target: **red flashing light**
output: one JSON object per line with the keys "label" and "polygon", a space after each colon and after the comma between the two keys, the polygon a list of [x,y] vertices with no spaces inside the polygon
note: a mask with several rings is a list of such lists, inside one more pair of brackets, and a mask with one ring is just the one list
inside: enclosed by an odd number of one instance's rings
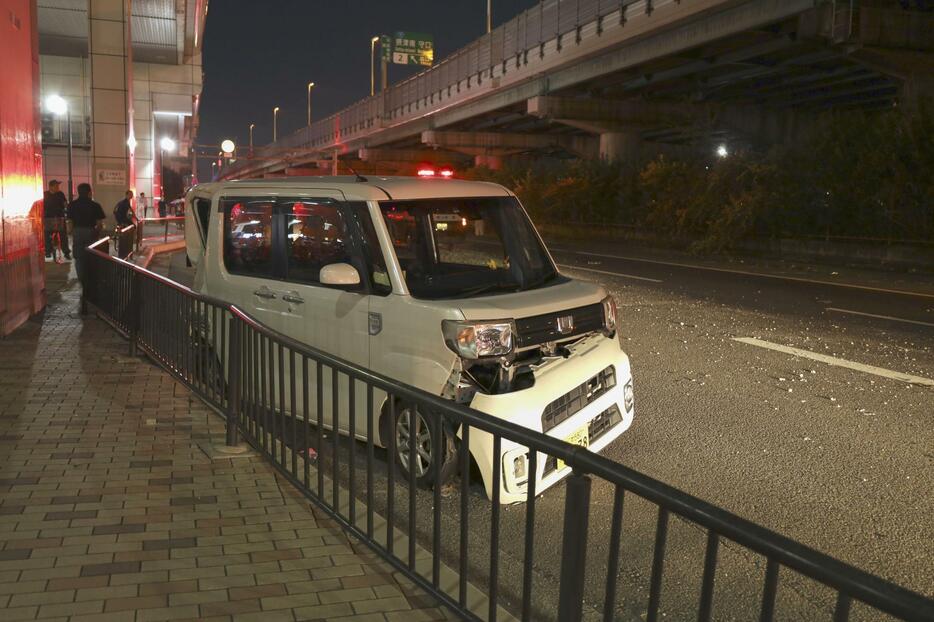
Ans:
{"label": "red flashing light", "polygon": [[419,168],[417,171],[417,175],[420,177],[433,177],[435,174],[435,170],[430,168]]}
{"label": "red flashing light", "polygon": [[440,175],[445,178],[449,178],[453,177],[454,173],[455,172],[451,169],[449,168],[445,168],[440,170]]}

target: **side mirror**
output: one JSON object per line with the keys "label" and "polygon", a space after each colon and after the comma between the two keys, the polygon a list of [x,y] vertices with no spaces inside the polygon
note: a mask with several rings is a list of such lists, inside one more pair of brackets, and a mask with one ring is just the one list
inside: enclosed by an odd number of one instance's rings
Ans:
{"label": "side mirror", "polygon": [[325,266],[320,270],[319,281],[322,285],[345,286],[351,286],[360,284],[360,277],[358,271],[351,265],[344,263],[334,263]]}

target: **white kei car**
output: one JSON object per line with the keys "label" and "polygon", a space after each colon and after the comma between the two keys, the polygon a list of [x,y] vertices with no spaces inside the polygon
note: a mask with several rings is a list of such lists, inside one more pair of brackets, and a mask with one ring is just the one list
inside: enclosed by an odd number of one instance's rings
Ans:
{"label": "white kei car", "polygon": [[[189,261],[196,267],[194,290],[232,303],[274,330],[378,373],[492,415],[599,452],[631,426],[634,410],[630,363],[617,338],[617,305],[600,286],[562,276],[514,193],[496,184],[436,178],[342,176],[268,179],[209,183],[192,187],[186,198],[186,238]],[[571,471],[554,458],[539,459],[536,474],[528,473],[527,447],[503,440],[500,456],[494,456],[491,435],[472,432],[469,449],[491,496],[493,460],[502,460],[501,501],[507,503],[525,500],[529,477],[536,477],[536,491],[543,491]],[[416,475],[421,485],[433,484],[433,460],[440,460],[442,481],[456,474],[459,429],[443,429],[443,456],[434,456],[431,432],[411,404],[396,403],[397,463],[407,476],[410,430],[415,425],[418,448]],[[380,399],[377,445],[388,446],[389,409],[385,393]],[[323,380],[325,412],[329,412],[331,381]],[[349,432],[346,408],[338,419],[341,432]],[[354,421],[358,437],[366,431],[365,421]],[[355,417],[365,420],[366,410],[358,407]]]}

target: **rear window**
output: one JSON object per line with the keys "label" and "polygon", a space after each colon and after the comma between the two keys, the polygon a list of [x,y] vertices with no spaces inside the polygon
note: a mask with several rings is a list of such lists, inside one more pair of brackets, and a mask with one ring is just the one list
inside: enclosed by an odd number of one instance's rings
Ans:
{"label": "rear window", "polygon": [[224,222],[224,261],[227,271],[234,274],[263,277],[273,276],[274,267],[273,248],[273,216],[275,205],[275,198],[244,198],[223,200]]}

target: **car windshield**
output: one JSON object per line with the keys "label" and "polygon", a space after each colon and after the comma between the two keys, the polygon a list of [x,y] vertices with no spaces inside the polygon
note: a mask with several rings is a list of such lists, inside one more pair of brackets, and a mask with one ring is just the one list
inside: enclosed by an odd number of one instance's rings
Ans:
{"label": "car windshield", "polygon": [[427,299],[457,298],[513,292],[538,288],[558,282],[558,273],[524,212],[513,197],[437,199],[381,202],[380,206],[409,290],[414,297]]}

